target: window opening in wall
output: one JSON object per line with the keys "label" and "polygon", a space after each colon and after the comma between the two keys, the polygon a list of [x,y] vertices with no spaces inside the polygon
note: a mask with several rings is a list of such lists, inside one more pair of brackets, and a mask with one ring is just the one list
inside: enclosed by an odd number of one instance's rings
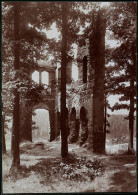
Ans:
{"label": "window opening in wall", "polygon": [[32,74],[32,80],[33,80],[37,83],[39,83],[39,72],[38,71],[34,71]]}
{"label": "window opening in wall", "polygon": [[83,61],[83,83],[86,83],[87,81],[87,56],[84,56]]}
{"label": "window opening in wall", "polygon": [[42,74],[42,83],[46,85],[49,85],[49,73],[45,71],[43,71]]}
{"label": "window opening in wall", "polygon": [[32,115],[32,141],[35,142],[39,142],[48,141],[50,136],[50,126],[49,111],[45,109],[35,109],[34,111],[34,115]]}
{"label": "window opening in wall", "polygon": [[77,81],[78,79],[78,68],[77,64],[72,64],[72,80]]}

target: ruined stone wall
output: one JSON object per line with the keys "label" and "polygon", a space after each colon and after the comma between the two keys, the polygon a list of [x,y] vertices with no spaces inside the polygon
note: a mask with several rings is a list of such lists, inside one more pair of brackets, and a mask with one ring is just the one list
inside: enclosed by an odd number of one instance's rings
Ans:
{"label": "ruined stone wall", "polygon": [[[93,71],[91,71],[91,67],[89,59],[88,43],[87,46],[78,47],[78,54],[77,58],[78,62],[78,81],[75,82],[70,84],[71,85],[67,85],[67,107],[69,111],[69,121],[70,131],[69,142],[71,139],[74,143],[75,138],[73,139],[73,135],[72,131],[74,131],[74,123],[72,120],[71,113],[73,108],[75,108],[76,112],[76,132],[78,133],[78,137],[75,140],[81,143],[85,142],[89,140],[89,134],[91,134],[92,130],[92,126],[93,120],[92,116],[93,102]],[[83,75],[84,77],[83,61],[84,57],[87,57],[87,78],[85,83],[84,84]],[[86,112],[86,116],[85,120],[81,120],[81,113],[80,113],[82,108],[84,108]]]}
{"label": "ruined stone wall", "polygon": [[50,70],[49,73],[49,86],[50,90],[44,90],[40,91],[40,93],[42,97],[42,99],[38,100],[35,102],[32,100],[30,103],[30,105],[26,105],[26,101],[23,99],[21,100],[20,109],[21,107],[20,120],[20,140],[27,140],[32,141],[32,113],[34,110],[35,109],[45,109],[49,111],[50,125],[50,136],[49,140],[52,141],[54,140],[57,134],[57,105],[56,107],[57,103],[56,94],[57,94],[56,87],[56,75],[55,70]]}
{"label": "ruined stone wall", "polygon": [[[100,11],[93,22],[92,31],[90,35],[88,40],[85,41],[85,46],[82,45],[78,47],[77,61],[78,67],[78,81],[72,82],[71,75],[72,72],[71,61],[68,62],[67,69],[67,95],[66,99],[67,115],[65,119],[66,125],[68,132],[68,139],[70,143],[77,142],[81,145],[87,142],[89,147],[95,152],[104,152],[105,149],[103,125],[104,123],[104,76],[105,54],[105,21]],[[49,98],[46,94],[43,102],[49,106],[50,122],[50,129],[51,127],[50,136],[50,141],[54,140],[60,133],[60,98],[61,94],[60,89],[60,79],[61,81],[60,67],[59,70],[58,86],[56,86],[56,76],[55,71],[49,71],[49,81],[51,90]],[[31,136],[27,132],[26,128],[26,135]]]}
{"label": "ruined stone wall", "polygon": [[[86,42],[85,46],[78,47],[78,58],[77,56],[79,74],[78,75],[78,81],[67,86],[67,107],[69,111],[69,116],[72,112],[72,109],[75,108],[76,114],[76,122],[78,119],[79,129],[78,137],[76,140],[80,141],[80,144],[83,144],[84,142],[88,142],[88,146],[93,150],[91,151],[97,152],[104,153],[105,149],[104,128],[103,130],[104,120],[104,77],[105,55],[105,20],[103,16],[102,18],[102,13],[99,11],[94,21],[93,20],[92,33],[91,31],[89,42]],[[74,137],[73,136],[74,128],[74,119],[70,116],[69,117],[70,121],[69,122],[70,130],[70,134],[69,139],[71,142],[75,140],[71,139],[70,136]],[[83,117],[80,115],[86,115]],[[84,60],[84,58],[87,59],[88,60]],[[87,76],[87,78],[84,77]]]}

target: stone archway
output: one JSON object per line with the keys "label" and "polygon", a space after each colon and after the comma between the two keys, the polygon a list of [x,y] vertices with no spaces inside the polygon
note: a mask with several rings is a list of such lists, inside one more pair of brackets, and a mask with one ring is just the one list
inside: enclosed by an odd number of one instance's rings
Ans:
{"label": "stone archway", "polygon": [[43,103],[41,102],[33,106],[32,111],[34,111],[36,109],[44,109],[49,111],[49,115],[50,127],[50,133],[49,131],[50,135],[49,141],[53,141],[55,139],[56,131],[56,124],[55,126],[56,122],[56,118],[55,109],[53,109],[53,106],[51,106],[50,102],[46,103]]}
{"label": "stone archway", "polygon": [[[50,138],[50,129],[49,110],[42,108],[36,108],[32,113],[32,140],[34,142],[39,142],[48,141]],[[34,112],[35,115],[33,115]]]}
{"label": "stone archway", "polygon": [[50,130],[50,136],[49,141],[53,141],[55,139],[56,131],[56,115],[55,106],[52,101],[47,101],[49,102],[43,103],[41,102],[37,104],[33,103],[32,104],[29,108],[27,107],[26,109],[25,104],[22,103],[21,106],[20,123],[20,141],[27,140],[32,142],[32,112],[36,109],[44,109],[49,111]]}
{"label": "stone archway", "polygon": [[81,107],[80,112],[80,128],[79,143],[80,145],[84,144],[87,140],[88,136],[88,125],[87,112],[85,108],[83,107]]}
{"label": "stone archway", "polygon": [[44,109],[50,111],[50,107],[46,104],[42,103],[37,103],[39,104],[34,105],[32,109],[32,111],[36,110],[37,109]]}

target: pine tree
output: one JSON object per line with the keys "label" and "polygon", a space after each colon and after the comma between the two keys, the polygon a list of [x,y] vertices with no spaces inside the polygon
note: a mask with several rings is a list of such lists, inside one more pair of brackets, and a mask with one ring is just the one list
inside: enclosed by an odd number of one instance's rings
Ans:
{"label": "pine tree", "polygon": [[[119,99],[120,103],[117,103],[113,106],[112,110],[126,109],[129,110],[129,117],[128,115],[129,123],[129,141],[128,152],[133,153],[133,131],[134,117],[134,113],[136,109],[135,107],[136,99],[136,46],[135,41],[132,43],[131,43],[127,41],[127,42],[123,44],[112,53],[112,58],[113,60],[116,64],[116,68],[124,73],[120,73],[119,76],[116,76],[112,77],[112,84],[113,88],[112,90],[112,94],[115,94],[122,95]],[[129,101],[129,103],[121,103],[123,101]]]}
{"label": "pine tree", "polygon": [[[20,127],[19,128],[20,105],[20,98],[24,98],[28,100],[28,91],[38,87],[30,78],[30,72],[36,68],[37,64],[35,59],[39,60],[40,56],[37,47],[43,46],[43,44],[46,39],[44,35],[35,29],[28,27],[28,22],[26,19],[26,12],[21,9],[21,4],[13,2],[4,2],[2,6],[3,15],[2,20],[2,77],[3,75],[2,84],[2,88],[3,110],[3,118],[2,122],[3,122],[2,126],[3,134],[3,150],[5,147],[5,132],[6,122],[5,118],[8,116],[13,117],[12,141],[13,166],[13,167],[17,167],[20,165],[19,148],[19,133]],[[20,24],[20,18],[23,21]],[[33,36],[33,41],[32,39]]]}
{"label": "pine tree", "polygon": [[[12,166],[18,167],[20,164],[19,146],[19,133],[20,129],[19,122],[20,118],[19,120],[20,112],[20,104],[19,106],[20,99],[19,95],[18,88],[14,90],[14,100],[13,117],[13,124],[12,139],[12,143],[13,149],[12,147],[13,159]],[[14,66],[15,70],[19,70],[20,59],[19,58],[19,25],[20,21],[19,16],[19,7],[18,3],[15,3],[14,8],[14,42],[15,40],[14,45]],[[15,77],[17,78],[17,74]]]}
{"label": "pine tree", "polygon": [[[115,39],[119,41],[121,45],[116,48],[111,50],[110,54],[108,56],[110,62],[111,60],[114,64],[114,66],[110,67],[108,67],[108,72],[110,72],[110,78],[108,82],[110,90],[109,89],[110,93],[114,94],[123,95],[119,98],[120,104],[116,103],[112,109],[113,110],[124,109],[128,109],[129,111],[129,117],[128,115],[129,123],[129,139],[128,152],[130,153],[134,153],[133,146],[133,129],[134,117],[136,98],[136,43],[136,3],[134,2],[116,2],[118,3],[113,3],[111,4],[111,8],[110,10],[111,14],[108,18],[108,25],[109,29],[113,31]],[[130,103],[120,103],[123,101],[128,101],[128,99]]]}
{"label": "pine tree", "polygon": [[67,5],[66,3],[62,3],[62,47],[61,56],[62,54],[61,63],[61,141],[62,139],[61,148],[61,154],[62,158],[67,157],[68,155],[68,150],[67,135],[67,131],[66,124],[64,120],[66,117],[66,74],[67,56],[67,35],[68,31],[67,16],[68,18],[67,9]]}

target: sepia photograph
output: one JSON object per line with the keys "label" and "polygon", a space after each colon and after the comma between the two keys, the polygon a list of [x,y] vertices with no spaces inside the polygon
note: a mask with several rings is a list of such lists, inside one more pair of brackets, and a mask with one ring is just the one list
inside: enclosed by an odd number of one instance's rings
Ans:
{"label": "sepia photograph", "polygon": [[99,193],[97,192],[110,193],[117,192],[122,193],[133,192],[137,192],[137,176],[136,161],[137,157],[136,144],[137,140],[136,133],[136,59],[137,54],[136,45],[137,1],[114,1],[110,2],[80,1],[1,1],[1,11],[2,15],[1,22],[1,85],[2,111],[1,115],[2,149],[2,194],[33,193]]}

